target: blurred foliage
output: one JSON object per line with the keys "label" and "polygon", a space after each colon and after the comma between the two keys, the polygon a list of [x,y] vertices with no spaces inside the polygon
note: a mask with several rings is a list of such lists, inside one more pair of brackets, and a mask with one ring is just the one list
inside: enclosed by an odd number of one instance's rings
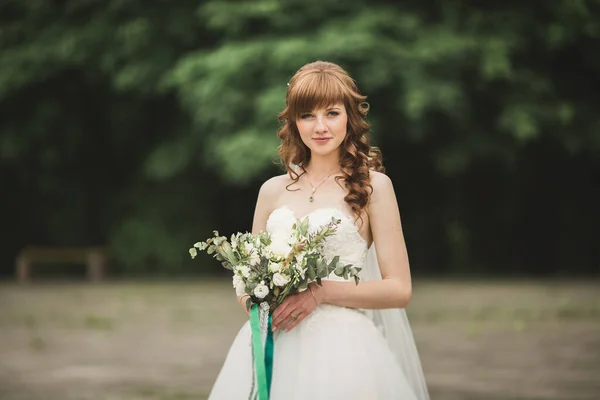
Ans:
{"label": "blurred foliage", "polygon": [[287,81],[301,65],[319,58],[336,62],[346,68],[369,97],[375,143],[383,149],[388,173],[395,180],[412,258],[436,271],[472,272],[467,266],[496,269],[507,265],[539,272],[557,272],[566,266],[598,272],[600,254],[590,238],[598,235],[600,121],[597,90],[600,84],[600,2],[596,0],[477,2],[467,1],[401,2],[352,0],[164,1],[149,3],[133,0],[44,2],[8,0],[0,4],[0,176],[6,194],[0,202],[5,221],[16,228],[1,257],[7,265],[21,246],[31,243],[108,243],[122,271],[179,273],[186,268],[187,247],[218,225],[222,231],[249,229],[256,192],[261,181],[275,173],[277,114],[283,107]]}

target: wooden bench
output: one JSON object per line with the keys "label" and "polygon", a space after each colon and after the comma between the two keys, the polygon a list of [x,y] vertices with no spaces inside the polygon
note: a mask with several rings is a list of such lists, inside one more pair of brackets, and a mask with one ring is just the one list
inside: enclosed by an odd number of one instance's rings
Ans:
{"label": "wooden bench", "polygon": [[42,262],[83,263],[87,265],[87,278],[94,282],[97,282],[103,279],[107,266],[107,253],[104,247],[48,247],[28,246],[19,253],[16,260],[16,272],[17,280],[22,283],[26,282],[30,279],[31,267],[32,263],[37,262]]}

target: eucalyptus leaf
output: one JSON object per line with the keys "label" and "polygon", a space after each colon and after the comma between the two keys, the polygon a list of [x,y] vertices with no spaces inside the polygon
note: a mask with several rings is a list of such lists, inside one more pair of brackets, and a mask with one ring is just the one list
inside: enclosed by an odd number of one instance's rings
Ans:
{"label": "eucalyptus leaf", "polygon": [[336,255],[332,260],[331,259],[330,265],[335,267],[339,266],[336,264],[338,264],[339,260],[340,257]]}
{"label": "eucalyptus leaf", "polygon": [[313,280],[317,277],[317,271],[315,271],[315,268],[308,268],[306,272],[306,277],[307,275],[308,279]]}
{"label": "eucalyptus leaf", "polygon": [[227,257],[232,263],[237,264],[239,260],[237,258],[230,247],[228,248],[223,249],[225,252],[227,256]]}

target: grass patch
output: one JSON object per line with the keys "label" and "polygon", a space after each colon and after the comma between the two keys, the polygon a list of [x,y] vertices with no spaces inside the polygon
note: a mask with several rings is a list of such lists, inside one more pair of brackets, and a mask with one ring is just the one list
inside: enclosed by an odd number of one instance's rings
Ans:
{"label": "grass patch", "polygon": [[115,328],[115,324],[112,318],[89,315],[84,318],[84,326],[89,329],[93,330],[104,331],[113,331]]}
{"label": "grass patch", "polygon": [[40,352],[46,349],[46,344],[44,340],[41,337],[37,336],[32,336],[29,341],[29,347],[33,350],[39,352]]}

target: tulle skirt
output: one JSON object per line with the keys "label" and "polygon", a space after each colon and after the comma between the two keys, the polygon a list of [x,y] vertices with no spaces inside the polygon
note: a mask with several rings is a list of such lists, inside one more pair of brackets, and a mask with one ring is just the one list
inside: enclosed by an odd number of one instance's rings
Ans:
{"label": "tulle skirt", "polygon": [[[358,310],[322,304],[308,317],[289,332],[277,331],[274,335],[274,351],[273,372],[270,398],[274,400],[293,399],[373,399],[386,400],[390,399],[417,400],[384,337],[369,318]],[[209,397],[212,400],[238,400],[249,399],[253,380],[251,337],[250,327],[248,321],[240,330],[229,351]]]}

